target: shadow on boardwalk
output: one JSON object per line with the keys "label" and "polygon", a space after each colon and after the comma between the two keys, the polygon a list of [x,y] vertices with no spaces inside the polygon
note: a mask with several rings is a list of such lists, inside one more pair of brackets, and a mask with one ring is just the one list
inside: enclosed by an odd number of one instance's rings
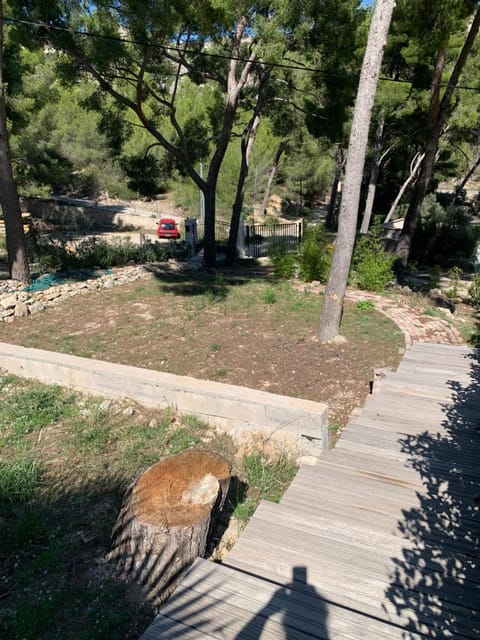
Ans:
{"label": "shadow on boardwalk", "polygon": [[[292,582],[282,586],[276,590],[267,605],[250,620],[237,635],[235,640],[256,640],[262,637],[263,630],[269,619],[273,617],[283,626],[283,634],[281,638],[288,640],[297,640],[304,637],[312,637],[323,640],[328,640],[327,622],[327,612],[326,605],[312,585],[308,584],[306,567],[296,565],[293,569]],[[314,612],[314,620],[311,619]]]}
{"label": "shadow on boardwalk", "polygon": [[386,608],[391,608],[405,620],[405,638],[414,639],[420,633],[426,638],[480,638],[480,597],[479,528],[480,425],[480,351],[464,356],[470,359],[470,383],[464,386],[454,381],[448,382],[451,392],[451,402],[442,406],[444,416],[441,433],[426,432],[403,437],[400,442],[403,452],[407,454],[409,465],[418,471],[424,487],[418,495],[419,506],[404,512],[398,528],[410,543],[394,561],[395,566],[386,595]]}

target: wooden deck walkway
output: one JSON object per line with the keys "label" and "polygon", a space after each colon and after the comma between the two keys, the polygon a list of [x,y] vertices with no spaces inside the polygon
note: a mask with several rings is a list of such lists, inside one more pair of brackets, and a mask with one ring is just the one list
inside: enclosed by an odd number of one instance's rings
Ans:
{"label": "wooden deck walkway", "polygon": [[362,412],[348,425],[336,448],[325,453],[314,467],[303,466],[279,504],[262,503],[223,565],[198,559],[141,640],[205,639],[216,640],[328,640],[467,639],[480,638],[480,352],[468,348],[417,343],[406,353],[397,371],[382,382],[379,391],[370,396]]}

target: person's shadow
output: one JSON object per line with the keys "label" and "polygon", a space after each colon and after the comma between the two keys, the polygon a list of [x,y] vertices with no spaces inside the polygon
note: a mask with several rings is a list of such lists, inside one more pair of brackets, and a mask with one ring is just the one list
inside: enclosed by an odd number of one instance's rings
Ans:
{"label": "person's shadow", "polygon": [[301,637],[311,636],[320,640],[328,640],[327,619],[327,609],[324,601],[313,586],[307,583],[307,569],[303,566],[293,567],[292,581],[276,590],[267,605],[248,622],[240,631],[235,640],[256,640],[261,638],[265,626],[272,623],[279,624],[283,627],[282,632],[278,637],[287,640],[297,640]]}

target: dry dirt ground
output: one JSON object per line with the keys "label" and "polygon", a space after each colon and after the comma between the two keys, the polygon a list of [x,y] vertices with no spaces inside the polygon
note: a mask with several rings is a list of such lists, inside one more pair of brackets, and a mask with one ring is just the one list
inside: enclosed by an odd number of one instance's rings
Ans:
{"label": "dry dirt ground", "polygon": [[179,275],[166,272],[140,282],[82,295],[64,302],[39,314],[0,325],[0,341],[8,342],[202,378],[328,403],[331,425],[339,430],[345,425],[352,410],[364,403],[375,368],[398,366],[405,346],[404,338],[398,327],[383,315],[369,308],[360,308],[356,302],[346,302],[342,330],[346,343],[321,345],[315,339],[321,301],[320,294],[300,291],[289,283],[274,283],[264,274]]}

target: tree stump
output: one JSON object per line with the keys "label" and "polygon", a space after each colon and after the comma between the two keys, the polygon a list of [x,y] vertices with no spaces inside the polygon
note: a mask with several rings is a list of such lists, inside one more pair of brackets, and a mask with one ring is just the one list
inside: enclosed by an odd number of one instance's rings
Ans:
{"label": "tree stump", "polygon": [[114,574],[123,580],[141,583],[148,601],[158,606],[172,593],[186,568],[190,566],[196,558],[205,554],[208,537],[214,526],[216,518],[223,506],[227,494],[230,478],[230,464],[220,455],[205,450],[189,450],[162,460],[145,471],[126,491],[118,518],[113,530],[108,560],[114,562]]}

